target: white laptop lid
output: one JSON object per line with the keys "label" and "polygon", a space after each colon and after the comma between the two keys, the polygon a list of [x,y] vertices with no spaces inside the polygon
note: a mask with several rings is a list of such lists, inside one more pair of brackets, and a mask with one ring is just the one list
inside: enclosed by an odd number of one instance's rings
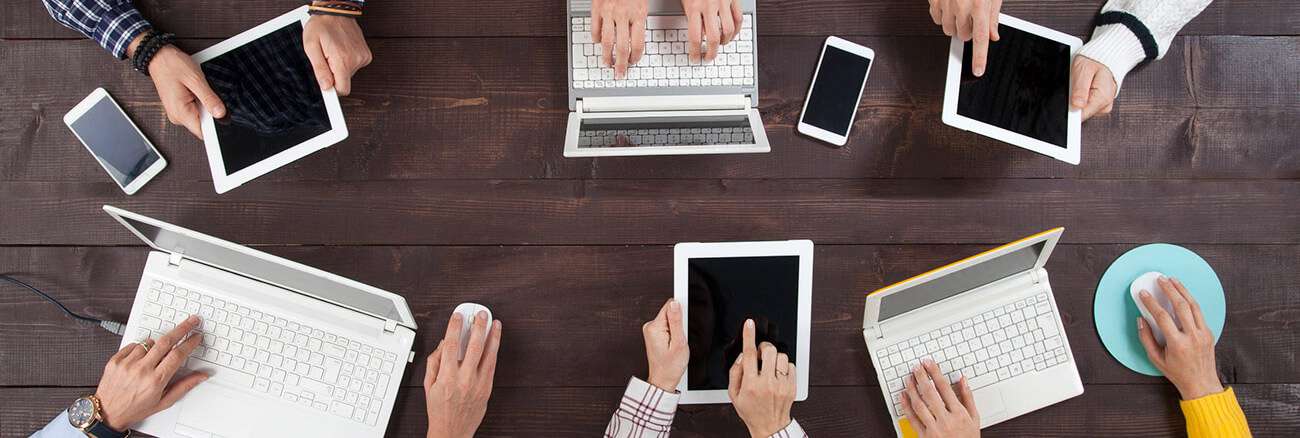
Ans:
{"label": "white laptop lid", "polygon": [[894,317],[914,311],[1001,279],[1043,267],[1065,228],[1055,228],[1026,237],[935,269],[880,289],[868,294],[863,324],[864,329]]}
{"label": "white laptop lid", "polygon": [[390,321],[415,330],[416,325],[404,297],[356,281],[230,242],[111,206],[105,205],[103,209],[150,246],[160,251],[182,254],[186,258],[270,284],[362,313]]}

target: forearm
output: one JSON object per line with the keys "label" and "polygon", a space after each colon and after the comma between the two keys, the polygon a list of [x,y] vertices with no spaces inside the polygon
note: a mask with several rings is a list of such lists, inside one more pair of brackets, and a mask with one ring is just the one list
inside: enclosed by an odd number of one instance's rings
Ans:
{"label": "forearm", "polygon": [[605,438],[668,437],[678,402],[678,394],[666,391],[637,378],[632,378],[619,403],[618,407],[610,421],[604,434]]}
{"label": "forearm", "polygon": [[129,46],[144,32],[151,27],[129,0],[42,0],[52,18],[65,26],[78,32],[95,41],[117,59],[126,59]]}
{"label": "forearm", "polygon": [[1181,401],[1180,406],[1184,414],[1189,438],[1226,438],[1251,437],[1246,418],[1231,387],[1221,392],[1190,400]]}
{"label": "forearm", "polygon": [[1117,84],[1121,84],[1127,73],[1142,62],[1163,57],[1178,31],[1194,18],[1209,4],[1212,0],[1110,0],[1102,9],[1098,19],[1099,24],[1094,31],[1090,40],[1080,51],[1080,55],[1093,59],[1105,65],[1115,77]]}

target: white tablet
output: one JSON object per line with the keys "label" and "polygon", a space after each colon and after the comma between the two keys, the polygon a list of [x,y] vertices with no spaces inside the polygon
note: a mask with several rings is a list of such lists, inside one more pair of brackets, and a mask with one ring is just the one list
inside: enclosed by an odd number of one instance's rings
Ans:
{"label": "white tablet", "polygon": [[205,110],[202,115],[202,127],[205,146],[217,193],[223,193],[307,155],[343,140],[348,134],[337,95],[333,89],[321,91],[303,47],[303,29],[310,17],[307,6],[302,6],[193,55],[193,59],[200,65],[209,84],[222,100],[227,112],[225,118],[215,120]]}
{"label": "white tablet", "polygon": [[690,357],[686,374],[678,387],[682,404],[728,403],[729,371],[742,350],[741,336],[744,320],[752,318],[756,323],[756,341],[773,343],[780,352],[786,353],[797,367],[797,401],[806,400],[808,392],[813,242],[805,240],[787,241],[715,243],[679,243],[674,248],[674,297],[682,306]]}
{"label": "white tablet", "polygon": [[1070,68],[1073,57],[1083,42],[1078,38],[1000,13],[999,28],[1000,41],[990,42],[984,76],[976,77],[971,73],[971,44],[954,37],[951,41],[942,119],[945,124],[983,135],[1076,165],[1080,162],[1080,136],[1081,112],[1071,108],[1069,102]]}

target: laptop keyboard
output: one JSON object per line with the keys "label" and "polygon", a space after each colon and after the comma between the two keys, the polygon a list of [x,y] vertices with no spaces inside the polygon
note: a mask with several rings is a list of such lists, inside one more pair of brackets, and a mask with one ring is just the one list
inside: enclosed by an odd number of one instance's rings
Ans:
{"label": "laptop keyboard", "polygon": [[574,88],[685,87],[716,86],[752,86],[756,82],[754,34],[751,15],[743,15],[743,24],[736,37],[728,44],[720,46],[715,60],[691,62],[687,54],[687,22],[684,16],[648,16],[646,24],[644,54],[637,64],[630,66],[624,79],[615,80],[613,67],[602,67],[603,50],[599,41],[592,41],[590,17],[574,17],[571,23],[572,38],[571,57]]}
{"label": "laptop keyboard", "polygon": [[594,130],[582,130],[578,138],[578,146],[591,148],[612,147],[714,145],[741,145],[754,143],[753,134],[749,127],[719,127],[717,128],[673,128]]}
{"label": "laptop keyboard", "polygon": [[214,381],[264,394],[371,426],[376,424],[398,355],[294,320],[259,311],[253,307],[212,297],[197,291],[154,280],[147,292],[135,339],[158,338],[193,313],[201,317],[202,344],[194,350],[185,368],[192,369],[210,367],[221,368],[211,376]]}
{"label": "laptop keyboard", "polygon": [[1015,301],[998,308],[909,339],[885,347],[878,352],[879,368],[886,379],[894,412],[902,416],[901,399],[905,379],[922,358],[932,358],[946,371],[949,381],[955,382],[962,375],[966,376],[972,391],[1025,374],[1036,372],[1068,361],[1067,356],[1046,291],[1023,300]]}

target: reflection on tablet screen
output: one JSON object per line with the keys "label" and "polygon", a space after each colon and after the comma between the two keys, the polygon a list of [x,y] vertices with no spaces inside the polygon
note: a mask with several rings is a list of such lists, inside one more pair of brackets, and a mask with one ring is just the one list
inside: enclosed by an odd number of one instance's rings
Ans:
{"label": "reflection on tablet screen", "polygon": [[1063,148],[1067,147],[1070,46],[1004,25],[999,25],[1000,41],[990,42],[985,75],[976,78],[971,72],[972,43],[965,43],[962,73],[957,109],[959,115],[1037,139]]}
{"label": "reflection on tablet screen", "polygon": [[301,22],[294,23],[203,63],[201,67],[210,85],[222,100],[227,110],[226,118],[214,120],[215,129],[227,174],[232,174],[331,130],[331,126],[321,91],[303,47]]}
{"label": "reflection on tablet screen", "polygon": [[770,256],[764,257],[697,258],[689,259],[688,314],[688,341],[690,352],[688,379],[688,390],[716,390],[728,388],[729,370],[741,353],[742,324],[748,317],[756,321],[756,343],[771,342],[794,363],[797,338],[799,256]]}

